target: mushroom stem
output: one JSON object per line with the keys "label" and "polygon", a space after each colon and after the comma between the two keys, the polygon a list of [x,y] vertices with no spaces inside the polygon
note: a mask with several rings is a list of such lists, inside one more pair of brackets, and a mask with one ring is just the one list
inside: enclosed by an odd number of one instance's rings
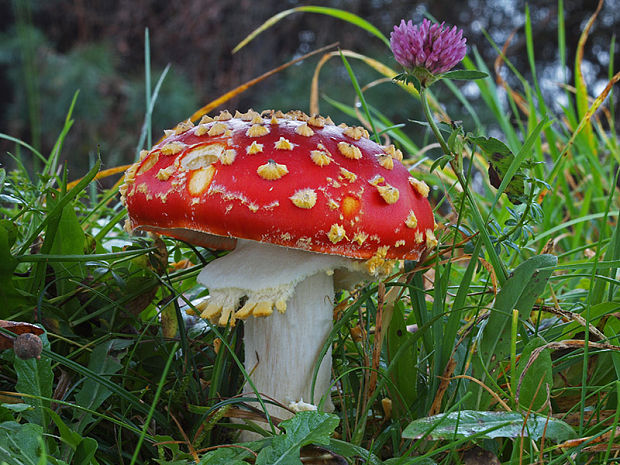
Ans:
{"label": "mushroom stem", "polygon": [[[322,410],[329,411],[334,409],[329,394],[331,371],[331,347],[321,362],[316,379],[314,397],[310,396],[314,369],[318,361],[321,350],[332,328],[334,288],[333,277],[324,272],[319,272],[305,279],[297,284],[293,295],[287,303],[286,313],[275,312],[268,318],[251,318],[244,322],[245,366],[259,393],[272,397],[287,406],[291,403],[302,401],[317,405],[326,394]],[[287,418],[291,416],[290,412],[268,404],[269,413],[279,418]],[[248,391],[250,387],[246,384],[244,391]]]}

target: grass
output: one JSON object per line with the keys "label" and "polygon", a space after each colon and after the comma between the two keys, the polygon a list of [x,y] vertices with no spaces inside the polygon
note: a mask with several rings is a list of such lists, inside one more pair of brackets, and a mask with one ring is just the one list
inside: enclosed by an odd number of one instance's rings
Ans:
{"label": "grass", "polygon": [[[230,421],[241,414],[247,399],[239,397],[244,381],[240,328],[215,328],[184,315],[195,299],[208,293],[194,281],[201,266],[221,254],[166,238],[130,237],[121,226],[124,213],[115,187],[92,196],[89,189],[101,168],[98,159],[80,182],[70,184],[60,164],[65,136],[71,130],[74,99],[53,152],[45,155],[5,134],[0,136],[15,143],[16,171],[1,171],[0,290],[2,320],[38,322],[46,329],[42,359],[18,360],[10,349],[1,353],[0,463],[73,464],[299,463],[299,449],[315,443],[350,462],[379,464],[464,463],[475,446],[491,452],[502,463],[608,463],[617,460],[620,387],[619,294],[620,236],[618,183],[620,152],[614,121],[613,86],[620,78],[610,62],[608,86],[600,96],[590,96],[579,73],[567,106],[557,115],[545,101],[536,78],[533,26],[527,9],[525,33],[532,83],[514,68],[498,44],[495,71],[507,66],[518,86],[499,80],[474,51],[464,62],[465,69],[482,71],[490,77],[474,80],[483,103],[465,105],[471,119],[456,125],[438,103],[438,96],[448,91],[465,104],[458,81],[435,84],[432,93],[401,84],[404,105],[420,105],[427,117],[428,143],[439,143],[444,155],[437,159],[415,157],[425,147],[407,137],[407,121],[390,121],[347,61],[353,59],[385,78],[396,75],[387,65],[347,49],[330,55],[343,61],[374,134],[387,134],[411,155],[404,162],[437,189],[433,192],[440,244],[423,263],[406,263],[389,279],[337,296],[335,326],[323,350],[332,347],[335,414],[305,412],[279,425],[262,440],[241,445],[235,443],[239,428],[256,428]],[[382,37],[381,32],[345,11],[318,8],[286,10],[247,37],[251,40],[289,14],[302,11],[333,15]],[[137,150],[151,138],[149,121],[167,68],[152,91],[148,84],[146,117]],[[354,117],[359,109],[326,93],[322,101]],[[479,123],[488,112],[503,135],[492,139]],[[558,8],[558,51],[565,64],[563,7]],[[44,167],[34,178],[21,163],[31,156]],[[582,33],[576,65],[578,69],[589,28]],[[490,165],[500,179],[493,186],[486,176]],[[151,83],[147,35],[146,82]],[[313,105],[321,98],[315,85]]]}

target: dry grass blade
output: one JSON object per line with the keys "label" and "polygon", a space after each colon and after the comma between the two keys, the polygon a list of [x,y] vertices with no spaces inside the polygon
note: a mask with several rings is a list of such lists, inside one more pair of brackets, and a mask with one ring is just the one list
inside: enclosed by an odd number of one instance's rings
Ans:
{"label": "dry grass blade", "polygon": [[560,171],[562,162],[566,157],[576,138],[579,134],[586,126],[595,113],[605,100],[609,94],[612,88],[620,79],[620,71],[612,77],[603,90],[597,97],[579,123],[577,127],[569,140],[566,144],[547,181],[548,183],[552,184]]}
{"label": "dry grass blade", "polygon": [[[527,363],[520,376],[516,392],[516,397],[519,397],[521,386],[526,373],[531,366],[536,360],[542,351],[546,349],[554,350],[575,349],[584,348],[586,344],[584,340],[576,340],[567,340],[548,343],[533,350]],[[588,349],[594,349],[607,350],[620,351],[620,346],[616,346],[611,344],[605,343],[588,342]]]}
{"label": "dry grass blade", "polygon": [[[99,180],[116,174],[123,173],[132,165],[121,165],[115,167],[100,171],[95,175],[94,180]],[[67,184],[67,189],[70,190],[82,180],[82,178],[79,178]]]}
{"label": "dry grass blade", "polygon": [[561,317],[565,321],[574,321],[576,322],[585,328],[588,327],[591,335],[595,337],[599,340],[605,340],[606,338],[604,334],[595,326],[591,324],[588,324],[586,320],[582,316],[578,314],[573,312],[560,309],[561,308],[553,307],[546,306],[542,308],[543,311],[551,313]]}
{"label": "dry grass blade", "polygon": [[[386,306],[386,292],[385,285],[382,281],[378,286],[377,305],[377,314],[376,318],[374,340],[370,376],[365,399],[369,398],[375,390],[377,382],[377,378],[380,367],[380,358],[384,334],[384,322],[388,327],[391,316],[391,311],[387,321],[384,317],[384,310]],[[392,306],[390,310],[394,310]]]}
{"label": "dry grass blade", "polygon": [[587,90],[585,80],[582,73],[581,66],[583,60],[585,45],[592,27],[603,5],[604,0],[599,0],[597,7],[595,11],[588,21],[579,39],[577,49],[575,64],[575,82],[577,90],[577,96],[576,100],[578,113],[580,118],[585,121],[584,128],[588,144],[595,154],[597,150],[594,141],[594,136],[589,116],[586,120],[585,116],[588,114]]}
{"label": "dry grass blade", "polygon": [[[590,436],[569,440],[562,443],[557,446],[559,448],[566,449],[585,446],[582,450],[592,452],[601,452],[606,450],[608,446],[608,440],[620,438],[620,427],[616,427],[615,431],[610,431],[598,436]],[[620,444],[615,443],[611,445],[611,450],[616,451],[620,451]]]}
{"label": "dry grass blade", "polygon": [[453,356],[451,357],[448,362],[444,371],[440,379],[441,379],[438,389],[428,414],[430,416],[438,415],[441,411],[441,406],[443,398],[448,389],[452,376],[457,365],[457,363]]}
{"label": "dry grass blade", "polygon": [[505,89],[506,92],[510,94],[519,108],[524,114],[525,116],[529,116],[529,108],[526,99],[520,94],[512,89],[506,81],[501,76],[501,69],[503,66],[507,50],[518,29],[519,28],[515,28],[508,37],[502,48],[502,53],[498,55],[494,63],[494,68],[496,76],[496,81],[498,85]]}
{"label": "dry grass blade", "polygon": [[500,405],[508,412],[511,412],[512,410],[499,396],[498,394],[485,384],[481,381],[471,376],[467,375],[457,375],[450,378],[450,380],[455,379],[466,379],[474,382],[479,385],[489,393],[497,402]]}

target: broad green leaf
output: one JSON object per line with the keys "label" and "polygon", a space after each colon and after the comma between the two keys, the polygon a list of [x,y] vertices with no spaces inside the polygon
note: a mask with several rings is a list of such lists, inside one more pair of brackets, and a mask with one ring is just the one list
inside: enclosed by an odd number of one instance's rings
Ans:
{"label": "broad green leaf", "polygon": [[52,408],[47,410],[49,416],[56,426],[63,442],[67,444],[74,450],[75,450],[82,439],[82,436],[78,433],[70,429],[58,414]]}
{"label": "broad green leaf", "polygon": [[453,70],[455,71],[450,71],[442,74],[441,77],[443,78],[461,80],[471,80],[482,79],[488,77],[488,74],[484,72],[475,70]]}
{"label": "broad green leaf", "polygon": [[72,450],[68,458],[72,464],[78,465],[89,465],[98,447],[97,441],[92,438],[82,437],[79,433],[72,431],[55,411],[48,409],[48,414],[57,427],[61,438],[64,444],[67,444]]}
{"label": "broad green leaf", "polygon": [[374,454],[360,446],[344,441],[331,438],[329,444],[324,447],[334,453],[350,459],[357,457],[363,459],[365,464],[372,465],[382,465],[381,460]]}
{"label": "broad green leaf", "polygon": [[[62,210],[55,231],[49,253],[60,256],[82,255],[85,251],[86,236],[76,215],[73,202],[69,202]],[[58,295],[69,295],[75,292],[77,285],[75,281],[84,277],[85,273],[83,264],[79,262],[66,262],[62,259],[57,261],[50,261],[49,265],[53,268]],[[80,307],[78,300],[74,298],[66,301],[63,306],[64,314],[74,314],[79,311]],[[48,209],[52,210],[58,201],[58,193],[48,195],[47,200]],[[48,227],[46,235],[50,232]],[[55,223],[49,223],[51,227]]]}
{"label": "broad green leaf", "polygon": [[98,444],[96,440],[89,437],[87,437],[82,439],[78,445],[74,455],[71,463],[74,465],[89,465],[91,462],[98,448]]}
{"label": "broad green leaf", "polygon": [[434,440],[472,438],[472,439],[517,438],[524,436],[537,440],[544,435],[549,441],[560,442],[576,437],[575,432],[569,425],[559,420],[533,414],[525,415],[515,412],[494,412],[465,410],[458,412],[453,412],[420,419],[414,421],[408,425],[403,433],[404,438],[414,439],[429,437]]}
{"label": "broad green leaf", "polygon": [[[485,326],[482,330],[479,342],[478,357],[474,357],[473,362],[474,375],[484,382],[489,381],[492,385],[494,381],[485,379],[487,371],[493,377],[495,371],[504,360],[510,355],[512,310],[517,309],[519,313],[519,320],[526,321],[534,304],[539,295],[543,292],[557,262],[557,257],[546,254],[532,257],[521,264],[512,272],[497,295]],[[471,400],[477,407],[484,406],[489,400],[488,394],[477,385],[471,384],[469,389],[477,394]]]}
{"label": "broad green leaf", "polygon": [[557,263],[557,257],[547,254],[532,257],[521,264],[512,272],[497,295],[480,340],[480,351],[481,357],[491,372],[494,365],[500,362],[509,354],[510,338],[510,328],[513,309],[518,309],[520,320],[526,320],[537,298],[543,291]]}
{"label": "broad green leaf", "polygon": [[[103,377],[108,377],[118,372],[122,367],[117,358],[119,356],[111,354],[117,340],[110,340],[98,345],[92,351],[88,366],[88,370]],[[113,392],[93,378],[88,378],[84,383],[82,387],[75,397],[77,404],[88,409],[96,410]],[[77,432],[81,433],[87,425],[91,423],[94,418],[89,413],[76,411],[75,412],[79,420],[75,428]],[[124,352],[119,353],[124,355]]]}
{"label": "broad green leaf", "polygon": [[[256,441],[243,443],[241,447],[233,447],[221,448],[207,452],[206,454],[202,455],[200,460],[199,465],[247,465],[248,463],[243,459],[252,458],[255,456],[249,451],[259,451],[267,445],[272,443],[273,437],[269,437]],[[168,465],[170,462],[162,462],[162,465]],[[168,445],[166,446],[172,449],[175,445]],[[178,450],[178,445],[175,449]]]}
{"label": "broad green leaf", "polygon": [[0,312],[0,318],[7,318],[12,314],[14,314],[19,306],[27,304],[26,298],[20,294],[15,285],[13,279],[13,274],[18,263],[11,253],[10,249],[15,240],[16,232],[16,226],[11,222],[7,220],[0,220],[0,302],[2,302],[2,309]]}
{"label": "broad green leaf", "polygon": [[279,426],[287,432],[274,437],[271,445],[262,450],[257,457],[256,465],[301,465],[300,454],[301,447],[310,444],[329,444],[330,436],[338,425],[339,419],[336,415],[318,412],[299,412],[291,419],[281,422]]}
{"label": "broad green leaf", "polygon": [[[40,458],[40,454],[43,430],[40,426],[33,423],[20,424],[16,422],[4,422],[0,424],[0,461],[9,465],[38,465],[41,463]],[[44,460],[43,463],[48,463]]]}
{"label": "broad green leaf", "polygon": [[250,456],[249,452],[240,448],[238,449],[233,447],[231,448],[222,448],[205,454],[201,459],[198,465],[248,465],[248,463],[240,458],[241,455],[246,456]]}
{"label": "broad green leaf", "polygon": [[[553,379],[551,353],[549,349],[543,349],[527,370],[521,381],[518,400],[519,404],[523,410],[546,414],[549,408],[547,405],[542,411],[541,409],[547,401],[547,397],[553,386]],[[531,340],[525,347],[521,355],[519,363],[517,367],[517,379],[512,380],[513,387],[516,388],[518,383],[534,349],[542,346],[546,343],[543,339],[538,337]]]}
{"label": "broad green leaf", "polygon": [[[407,411],[409,407],[415,400],[417,396],[417,358],[415,345],[411,344],[405,355],[398,358],[391,369],[390,376],[397,389],[397,392],[390,392],[390,397],[393,401],[393,416],[397,417]],[[404,317],[404,306],[401,301],[397,301],[394,306],[394,312],[388,328],[387,339],[388,359],[388,363],[392,364],[392,359],[399,350],[414,335],[407,331],[406,323]],[[402,405],[401,396],[405,404],[406,405]],[[391,390],[391,385],[387,388]]]}
{"label": "broad green leaf", "polygon": [[[31,422],[35,423],[42,426],[46,426],[48,422],[46,409],[49,408],[49,401],[41,399],[44,398],[51,398],[52,394],[53,378],[53,373],[51,367],[51,359],[43,354],[40,359],[32,358],[24,360],[17,357],[14,358],[14,366],[17,376],[16,390],[21,393],[30,395],[35,397],[27,397],[23,400],[34,407],[32,410],[24,411],[22,415]],[[49,349],[49,343],[45,334],[40,335],[44,349]]]}

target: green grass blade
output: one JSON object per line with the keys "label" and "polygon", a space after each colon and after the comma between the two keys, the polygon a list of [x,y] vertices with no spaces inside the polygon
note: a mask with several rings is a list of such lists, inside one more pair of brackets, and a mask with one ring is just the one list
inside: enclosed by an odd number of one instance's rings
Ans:
{"label": "green grass blade", "polygon": [[151,84],[151,74],[150,51],[150,39],[149,30],[148,26],[145,30],[145,100],[146,104],[145,113],[145,119],[144,123],[147,130],[146,142],[147,147],[152,147],[152,132],[151,117],[152,113],[151,104],[152,91]]}
{"label": "green grass blade", "polygon": [[79,95],[79,90],[74,93],[68,112],[67,112],[63,128],[57,139],[49,157],[43,170],[43,173],[51,176],[55,173],[57,169],[58,159],[65,139],[74,122],[71,118]]}
{"label": "green grass blade", "polygon": [[47,159],[34,147],[23,141],[9,135],[0,132],[0,138],[13,142],[26,148],[32,152],[38,159],[44,163],[47,163]]}
{"label": "green grass blade", "polygon": [[360,86],[354,73],[348,61],[342,52],[340,52],[340,56],[346,68],[357,95],[360,100],[368,121],[372,128],[375,141],[379,144],[381,144],[377,130]]}
{"label": "green grass blade", "polygon": [[92,181],[99,170],[102,161],[99,158],[97,161],[88,173],[80,181],[75,187],[62,196],[54,208],[50,211],[44,219],[31,234],[19,251],[17,255],[24,255],[41,232],[53,218],[57,218],[60,214],[65,206],[77,196]]}
{"label": "green grass blade", "polygon": [[345,21],[355,25],[363,29],[382,40],[389,48],[389,40],[382,34],[380,30],[364,19],[352,13],[339,9],[327,7],[307,5],[294,8],[283,11],[273,16],[267,20],[244,39],[231,51],[235,53],[245,46],[263,32],[284,18],[294,13],[301,12],[316,13],[331,16]]}
{"label": "green grass blade", "polygon": [[140,151],[144,146],[150,126],[151,117],[154,107],[156,101],[160,91],[161,86],[164,80],[170,69],[170,64],[168,64],[163,71],[160,76],[153,91],[149,106],[147,109],[140,136],[139,141],[136,148],[136,154],[135,159],[138,160]]}
{"label": "green grass blade", "polygon": [[170,368],[172,361],[177,351],[179,344],[177,341],[171,348],[170,353],[163,371],[152,403],[150,407],[146,418],[144,422],[144,425],[134,452],[130,465],[134,465],[136,461],[143,442],[147,434],[147,431],[151,424],[151,420],[156,413],[155,408],[158,402],[166,380],[166,377]]}

